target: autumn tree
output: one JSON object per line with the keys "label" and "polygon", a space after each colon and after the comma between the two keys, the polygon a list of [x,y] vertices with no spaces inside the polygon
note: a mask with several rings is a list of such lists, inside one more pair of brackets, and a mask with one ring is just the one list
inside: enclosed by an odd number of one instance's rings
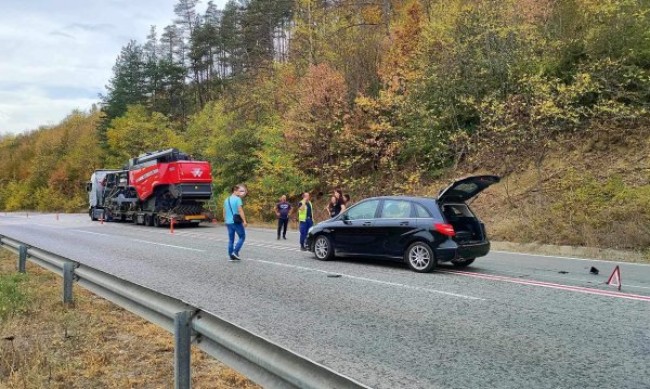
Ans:
{"label": "autumn tree", "polygon": [[299,82],[296,92],[296,102],[287,113],[287,139],[293,146],[292,152],[296,155],[298,166],[323,180],[337,180],[346,173],[340,168],[339,163],[344,156],[337,146],[340,141],[339,135],[343,127],[343,119],[347,109],[347,90],[343,76],[327,65],[322,64],[310,67],[305,75]]}

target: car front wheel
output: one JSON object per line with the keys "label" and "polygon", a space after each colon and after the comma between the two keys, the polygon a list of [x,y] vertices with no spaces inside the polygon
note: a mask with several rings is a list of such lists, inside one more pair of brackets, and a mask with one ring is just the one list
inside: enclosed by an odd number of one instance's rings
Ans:
{"label": "car front wheel", "polygon": [[323,235],[319,235],[314,242],[314,253],[317,259],[325,261],[333,259],[334,254],[334,250],[330,240],[327,236]]}
{"label": "car front wheel", "polygon": [[404,260],[413,271],[425,273],[424,272],[431,272],[437,265],[437,261],[430,246],[423,242],[414,242],[409,246],[404,254]]}

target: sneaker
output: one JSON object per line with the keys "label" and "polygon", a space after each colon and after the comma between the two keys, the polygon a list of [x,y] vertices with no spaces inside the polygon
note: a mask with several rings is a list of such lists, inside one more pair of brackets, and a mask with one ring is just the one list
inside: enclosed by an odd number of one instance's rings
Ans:
{"label": "sneaker", "polygon": [[[283,236],[283,239],[286,240],[287,239],[286,236]],[[278,239],[279,239],[279,238],[278,237]]]}
{"label": "sneaker", "polygon": [[306,251],[309,249],[307,247],[303,246],[301,246],[301,251]]}
{"label": "sneaker", "polygon": [[232,253],[229,257],[228,261],[233,262],[237,260]]}
{"label": "sneaker", "polygon": [[238,254],[237,253],[233,253],[231,256],[231,260],[232,259],[237,261],[242,259],[238,256]]}
{"label": "sneaker", "polygon": [[277,240],[280,240],[280,237],[278,235]]}

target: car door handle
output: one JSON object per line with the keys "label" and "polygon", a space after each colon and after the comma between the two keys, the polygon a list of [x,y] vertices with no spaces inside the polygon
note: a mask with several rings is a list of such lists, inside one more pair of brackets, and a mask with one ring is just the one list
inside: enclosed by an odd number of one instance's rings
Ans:
{"label": "car door handle", "polygon": [[373,223],[371,222],[364,222],[363,221],[362,226],[369,226]]}
{"label": "car door handle", "polygon": [[402,221],[404,222],[400,222],[399,225],[402,226],[406,226],[410,225],[410,222],[406,221]]}

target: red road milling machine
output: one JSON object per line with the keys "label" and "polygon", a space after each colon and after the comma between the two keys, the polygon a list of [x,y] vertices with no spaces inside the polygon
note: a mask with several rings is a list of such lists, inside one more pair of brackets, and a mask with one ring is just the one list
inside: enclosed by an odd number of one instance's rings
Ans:
{"label": "red road milling machine", "polygon": [[209,220],[204,205],[212,198],[212,185],[211,168],[209,162],[192,160],[188,155],[176,149],[169,149],[144,154],[130,160],[123,170],[112,170],[102,169],[94,171],[87,185],[89,196],[89,214],[92,220],[119,221],[130,221],[137,224],[152,226],[163,226],[171,223],[197,225],[202,221]]}

